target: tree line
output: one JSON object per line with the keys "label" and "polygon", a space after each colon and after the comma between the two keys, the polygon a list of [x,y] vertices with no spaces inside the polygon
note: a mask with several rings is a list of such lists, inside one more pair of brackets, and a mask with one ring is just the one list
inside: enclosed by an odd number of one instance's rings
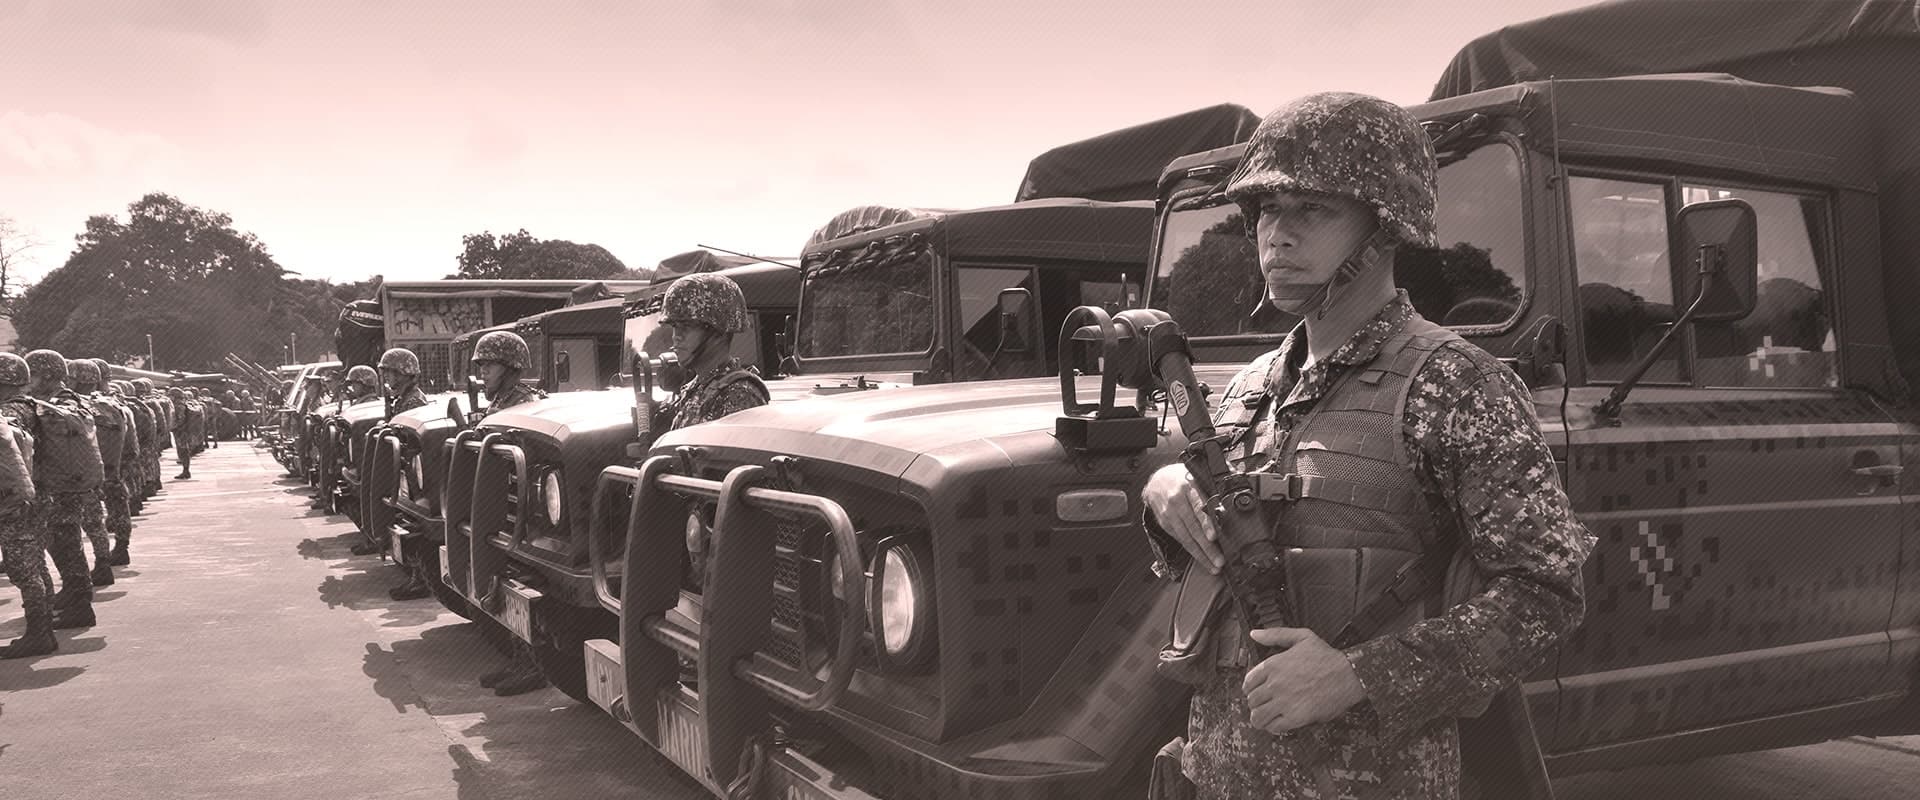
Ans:
{"label": "tree line", "polygon": [[[167,193],[150,193],[129,205],[124,218],[106,214],[90,217],[65,262],[15,297],[5,272],[0,270],[0,313],[11,313],[21,352],[46,346],[70,356],[100,357],[119,364],[143,364],[151,334],[157,369],[219,372],[228,352],[265,365],[285,362],[289,333],[298,339],[302,359],[331,348],[336,321],[344,304],[369,296],[380,276],[344,283],[298,277],[281,266],[257,236],[234,228],[231,215],[193,206]],[[601,246],[558,240],[540,240],[523,229],[499,237],[489,232],[464,236],[451,278],[515,278],[608,279],[644,278]],[[0,253],[12,254],[7,241],[0,240]]]}

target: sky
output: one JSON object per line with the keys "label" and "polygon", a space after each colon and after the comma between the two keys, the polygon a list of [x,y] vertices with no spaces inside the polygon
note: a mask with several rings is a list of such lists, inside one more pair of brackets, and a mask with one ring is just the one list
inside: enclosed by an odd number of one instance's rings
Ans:
{"label": "sky", "polygon": [[1425,100],[1450,57],[1471,39],[1506,25],[1591,3],[1586,0],[548,0],[328,0],[0,0],[0,213],[38,244],[20,256],[28,281],[62,265],[89,215],[120,215],[142,194],[159,191],[232,216],[236,228],[256,234],[282,266],[306,278],[422,280],[454,272],[463,234],[526,229],[536,237],[599,244],[634,268],[704,245],[769,256],[795,256],[810,233],[840,211],[863,204],[962,209],[1011,202],[1029,160],[1051,147],[1224,101],[1265,113],[1292,97],[1323,90],[1361,91],[1406,104]]}

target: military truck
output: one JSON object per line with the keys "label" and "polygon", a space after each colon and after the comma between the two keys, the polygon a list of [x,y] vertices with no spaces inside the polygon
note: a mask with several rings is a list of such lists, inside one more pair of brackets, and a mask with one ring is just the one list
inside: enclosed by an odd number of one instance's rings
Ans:
{"label": "military truck", "polygon": [[[671,331],[660,322],[666,284],[632,294],[621,308],[626,387],[567,392],[491,414],[476,425],[454,432],[451,425],[441,429],[444,475],[438,507],[415,500],[396,504],[403,512],[394,529],[431,536],[437,526],[444,541],[439,553],[441,601],[458,612],[472,614],[476,608],[497,619],[522,639],[538,643],[535,652],[550,680],[569,694],[585,698],[579,646],[589,631],[604,636],[612,621],[593,600],[587,569],[586,520],[594,490],[593,475],[623,457],[627,445],[653,421],[635,419],[634,408],[650,408],[666,397],[665,387],[634,379],[632,369],[671,350]],[[771,378],[779,377],[783,355],[776,333],[785,329],[800,291],[799,271],[779,263],[755,263],[716,271],[740,285],[748,305],[750,328],[734,337],[734,355]],[[502,605],[481,608],[489,595],[499,598]],[[431,498],[430,486],[423,486],[417,497]],[[421,473],[432,472],[433,464],[420,464]]]}
{"label": "military truck", "polygon": [[[1406,253],[1397,269],[1419,310],[1510,362],[1534,389],[1539,416],[1580,516],[1601,539],[1587,572],[1588,622],[1522,686],[1532,735],[1473,767],[1539,752],[1554,775],[1920,727],[1919,483],[1906,465],[1920,456],[1920,418],[1907,395],[1920,342],[1912,315],[1920,235],[1912,232],[1920,106],[1901,84],[1920,70],[1911,3],[1752,5],[1735,32],[1706,4],[1621,3],[1506,29],[1462,52],[1452,75],[1506,63],[1516,82],[1465,83],[1416,108],[1441,154],[1439,251]],[[635,486],[630,505],[607,493],[599,513],[627,530],[626,552],[650,555],[596,568],[602,603],[621,612],[620,637],[586,643],[593,700],[713,791],[765,797],[1107,797],[1133,793],[1153,750],[1182,725],[1185,694],[1150,668],[1165,634],[1173,587],[1150,576],[1137,489],[1186,444],[1148,397],[1119,395],[1117,345],[1100,359],[1114,374],[918,388],[768,406],[660,437],[639,469],[605,473]],[[1220,194],[1244,150],[1234,145],[1174,161],[1160,180],[1160,222],[1149,305],[1169,311],[1192,335],[1200,380],[1216,388],[1252,356],[1275,346],[1288,321],[1263,312],[1239,209]],[[1551,57],[1604,59],[1584,44],[1601,38],[1636,67],[1739,75],[1617,73],[1562,79]],[[705,526],[704,504],[717,504],[704,585],[690,589],[677,522]],[[1698,276],[1703,249],[1718,269],[1712,282]]]}
{"label": "military truck", "polygon": [[[369,367],[386,348],[404,347],[414,352],[421,362],[420,386],[429,393],[443,392],[455,384],[443,382],[443,377],[464,376],[465,365],[453,366],[450,340],[460,333],[513,321],[568,305],[576,293],[598,288],[636,286],[639,282],[568,280],[514,280],[448,280],[382,283],[377,290],[378,304],[357,303],[349,310],[356,324],[343,326],[336,344],[341,351],[356,349],[372,355],[365,360]],[[307,426],[328,431],[327,437],[307,436],[309,483],[318,489],[329,511],[345,513],[357,523],[361,520],[361,504],[349,476],[367,453],[362,441],[375,422],[385,422],[384,404],[375,412],[363,409],[350,420],[336,417],[346,407],[337,403],[308,416]],[[377,340],[366,341],[366,327],[377,318],[382,326]]]}
{"label": "military truck", "polygon": [[[450,398],[472,409],[477,393],[449,392],[429,396],[427,405],[405,411],[369,431],[359,468],[345,476],[362,506],[355,520],[369,541],[388,547],[399,564],[404,549],[418,546],[433,556],[444,541],[439,508],[445,465],[442,444],[460,425],[448,415]],[[532,363],[521,379],[547,392],[594,391],[617,385],[623,328],[623,309],[635,299],[658,293],[661,289],[642,290],[623,297],[588,299],[605,293],[604,285],[585,286],[575,297],[583,302],[454,337],[445,385],[465,387],[470,348],[477,337],[496,330],[514,331],[527,341]],[[441,600],[457,613],[468,614],[465,602],[435,582]],[[430,583],[439,570],[429,569]],[[360,486],[360,475],[366,476],[366,486]]]}

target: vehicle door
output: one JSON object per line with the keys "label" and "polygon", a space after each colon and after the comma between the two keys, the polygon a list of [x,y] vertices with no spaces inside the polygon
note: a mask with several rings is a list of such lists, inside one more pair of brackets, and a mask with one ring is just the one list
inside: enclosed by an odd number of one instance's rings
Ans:
{"label": "vehicle door", "polygon": [[[1586,621],[1557,654],[1561,694],[1553,751],[1572,750],[1843,704],[1884,690],[1900,533],[1898,488],[1862,467],[1899,463],[1900,429],[1865,393],[1839,387],[1833,320],[1832,208],[1827,195],[1767,187],[1714,185],[1659,175],[1592,173],[1571,175],[1566,194],[1577,284],[1573,358],[1586,386],[1569,398],[1570,456],[1565,479],[1579,517],[1600,541],[1586,567]],[[1590,411],[1672,325],[1689,298],[1675,298],[1676,274],[1693,266],[1669,264],[1669,221],[1683,203],[1731,197],[1746,200],[1757,211],[1759,275],[1755,311],[1740,321],[1689,325],[1628,396],[1616,424]]]}
{"label": "vehicle door", "polygon": [[596,381],[600,371],[597,361],[596,341],[591,338],[555,338],[552,342],[552,356],[553,362],[550,372],[553,377],[554,391],[562,392],[597,389]]}

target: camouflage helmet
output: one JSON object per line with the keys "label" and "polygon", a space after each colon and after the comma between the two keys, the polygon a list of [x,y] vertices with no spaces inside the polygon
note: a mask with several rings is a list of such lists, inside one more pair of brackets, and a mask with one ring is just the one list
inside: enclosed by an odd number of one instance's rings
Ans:
{"label": "camouflage helmet", "polygon": [[182,399],[184,395],[183,390],[177,386],[169,386],[166,390],[166,394],[169,398],[178,399]]}
{"label": "camouflage helmet", "polygon": [[354,365],[348,372],[345,380],[349,383],[360,383],[369,387],[376,387],[380,384],[378,376],[373,368],[365,365]]}
{"label": "camouflage helmet", "polygon": [[86,385],[97,386],[101,381],[102,376],[97,365],[88,359],[76,359],[69,362],[68,367],[69,378],[74,385]]}
{"label": "camouflage helmet", "polygon": [[383,370],[390,369],[405,375],[417,375],[421,372],[420,361],[417,355],[408,349],[396,347],[389,349],[383,353],[378,362],[378,368]]}
{"label": "camouflage helmet", "polygon": [[1435,247],[1436,166],[1431,141],[1416,119],[1402,107],[1364,94],[1334,92],[1309,95],[1292,101],[1264,118],[1250,138],[1244,159],[1227,184],[1226,196],[1240,203],[1250,233],[1259,219],[1258,196],[1266,192],[1297,191],[1347,197],[1373,208],[1382,229],[1400,243]]}
{"label": "camouflage helmet", "polygon": [[493,361],[501,363],[511,369],[525,370],[531,361],[529,348],[525,341],[518,335],[508,331],[495,331],[484,334],[475,344],[470,361],[476,364],[485,361]]}
{"label": "camouflage helmet", "polygon": [[131,383],[136,395],[144,397],[153,390],[153,384],[150,378],[135,378]]}
{"label": "camouflage helmet", "polygon": [[112,373],[110,364],[105,359],[94,357],[87,360],[95,364],[99,368],[102,384],[112,380]]}
{"label": "camouflage helmet", "polygon": [[25,360],[36,378],[55,376],[63,381],[68,377],[68,368],[66,359],[56,351],[48,349],[39,349],[30,352],[25,356]]}
{"label": "camouflage helmet", "polygon": [[13,386],[23,386],[31,383],[31,371],[27,361],[19,355],[11,352],[0,352],[0,385]]}
{"label": "camouflage helmet", "polygon": [[110,390],[113,394],[125,396],[131,396],[134,392],[132,384],[124,379],[116,379],[107,384]]}
{"label": "camouflage helmet", "polygon": [[662,320],[669,324],[688,321],[699,322],[719,331],[733,334],[747,328],[747,310],[743,292],[735,282],[725,276],[711,273],[699,273],[679,279],[669,287],[662,301]]}

